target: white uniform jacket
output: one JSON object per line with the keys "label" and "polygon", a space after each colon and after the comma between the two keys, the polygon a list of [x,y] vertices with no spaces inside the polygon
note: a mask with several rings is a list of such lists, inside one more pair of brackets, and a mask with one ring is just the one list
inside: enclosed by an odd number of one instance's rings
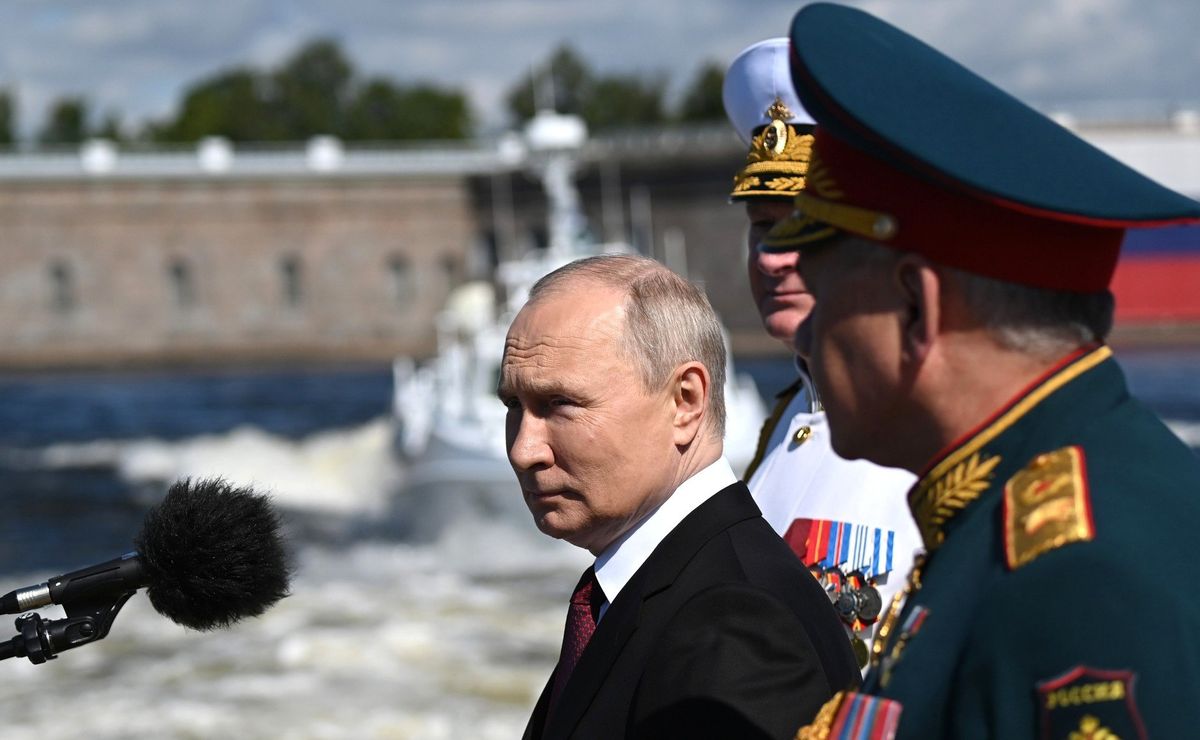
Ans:
{"label": "white uniform jacket", "polygon": [[853,593],[869,586],[877,590],[884,612],[902,586],[923,543],[908,507],[906,494],[916,480],[908,471],[881,467],[867,461],[846,461],[832,451],[826,416],[815,399],[810,379],[802,372],[798,381],[778,397],[787,406],[773,414],[764,427],[758,454],[747,472],[747,483],[764,517],[822,582],[841,612],[851,638],[863,641],[855,650],[869,649],[874,619],[861,619],[860,606],[869,617],[871,601]]}

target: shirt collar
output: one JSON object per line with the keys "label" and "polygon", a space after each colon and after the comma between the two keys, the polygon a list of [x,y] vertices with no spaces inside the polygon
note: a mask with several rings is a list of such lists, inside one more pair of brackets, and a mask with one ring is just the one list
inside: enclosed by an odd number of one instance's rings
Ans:
{"label": "shirt collar", "polygon": [[597,557],[594,567],[597,580],[606,597],[601,610],[601,617],[609,605],[662,541],[688,515],[715,494],[738,480],[726,458],[722,457],[687,479],[656,509],[629,530]]}
{"label": "shirt collar", "polygon": [[794,365],[798,373],[802,388],[801,390],[804,407],[808,413],[818,413],[824,410],[817,394],[806,364],[800,356],[797,355],[793,357]]}

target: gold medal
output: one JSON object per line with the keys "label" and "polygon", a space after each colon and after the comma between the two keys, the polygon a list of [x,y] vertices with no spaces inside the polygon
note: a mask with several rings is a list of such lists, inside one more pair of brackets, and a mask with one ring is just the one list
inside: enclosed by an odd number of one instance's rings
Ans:
{"label": "gold medal", "polygon": [[865,641],[856,635],[851,635],[851,646],[854,653],[857,664],[860,669],[864,668],[867,664],[869,659],[869,650]]}

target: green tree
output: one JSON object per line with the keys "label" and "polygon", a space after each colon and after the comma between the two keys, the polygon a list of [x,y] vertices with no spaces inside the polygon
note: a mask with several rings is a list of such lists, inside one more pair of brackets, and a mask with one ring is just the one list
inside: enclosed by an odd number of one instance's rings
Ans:
{"label": "green tree", "polygon": [[253,141],[276,140],[286,137],[284,127],[275,119],[264,81],[251,69],[233,69],[196,83],[186,91],[183,102],[175,119],[155,131],[155,138],[161,141],[184,142],[196,141],[206,136],[223,136],[235,141]]}
{"label": "green tree", "polygon": [[373,79],[359,89],[348,109],[343,137],[349,140],[430,139],[460,139],[469,135],[471,127],[471,116],[468,102],[462,93],[449,91],[427,84],[400,88],[386,79]]}
{"label": "green tree", "polygon": [[404,114],[404,102],[400,91],[391,81],[384,79],[372,79],[361,87],[351,103],[347,114],[345,135],[348,140],[384,140],[396,138],[396,123]]}
{"label": "green tree", "polygon": [[665,78],[660,75],[644,80],[634,75],[616,75],[600,76],[594,73],[570,46],[562,45],[526,79],[511,88],[506,97],[509,110],[518,122],[528,121],[537,109],[552,105],[557,113],[580,115],[593,131],[622,126],[655,124],[665,121],[663,98]]}
{"label": "green tree", "polygon": [[722,88],[725,68],[717,62],[709,62],[702,66],[685,92],[681,101],[678,117],[681,121],[694,122],[723,121],[725,117]]}
{"label": "green tree", "polygon": [[663,122],[665,118],[663,111],[663,92],[666,80],[660,77],[645,81],[633,75],[605,77],[597,81],[584,107],[583,115],[590,128],[596,130],[625,126],[650,125]]}
{"label": "green tree", "polygon": [[360,82],[352,65],[334,40],[318,39],[303,46],[280,67],[270,71],[241,68],[223,72],[189,87],[174,119],[149,127],[148,136],[158,141],[191,142],[206,136],[220,135],[234,141],[258,141],[301,140],[324,133],[350,140],[378,140],[416,138],[464,138],[470,134],[473,116],[463,93],[427,85],[400,86],[382,77]]}
{"label": "green tree", "polygon": [[592,92],[594,75],[584,62],[572,48],[564,44],[557,48],[545,63],[537,66],[531,74],[511,89],[506,97],[508,108],[518,122],[528,121],[539,108],[552,106],[558,113],[582,115]]}
{"label": "green tree", "polygon": [[14,143],[15,139],[15,129],[16,105],[14,96],[7,89],[0,92],[0,145],[10,145]]}
{"label": "green tree", "polygon": [[106,139],[116,142],[124,141],[124,137],[121,130],[121,124],[119,116],[115,111],[108,111],[100,125],[93,131],[92,136]]}
{"label": "green tree", "polygon": [[299,139],[318,134],[338,134],[341,130],[346,105],[350,98],[354,70],[336,42],[329,39],[319,39],[308,43],[295,53],[274,75],[274,103],[288,138]]}
{"label": "green tree", "polygon": [[87,103],[82,97],[66,97],[55,100],[52,104],[38,138],[42,144],[60,144],[81,143],[87,136]]}

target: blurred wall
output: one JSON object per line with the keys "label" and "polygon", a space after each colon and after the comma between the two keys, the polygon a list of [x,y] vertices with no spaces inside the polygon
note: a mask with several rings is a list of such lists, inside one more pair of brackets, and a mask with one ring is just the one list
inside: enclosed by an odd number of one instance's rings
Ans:
{"label": "blurred wall", "polygon": [[[84,149],[81,158],[35,154],[0,158],[0,369],[250,363],[386,361],[397,355],[424,357],[435,350],[437,313],[451,290],[465,280],[489,277],[495,262],[546,245],[546,197],[534,174],[505,163],[484,148],[346,151],[310,147],[308,152],[236,154],[217,171],[204,168],[204,153],[117,153]],[[576,179],[590,234],[599,241],[624,241],[705,285],[740,354],[782,353],[760,329],[745,282],[744,209],[728,203],[728,188],[745,152],[730,132],[723,127],[691,135],[655,134],[590,142],[581,154]]]}
{"label": "blurred wall", "polygon": [[432,318],[460,274],[477,228],[461,178],[334,178],[200,179],[78,180],[58,182],[0,182],[0,364],[8,367],[257,361],[375,359],[428,352],[432,344]]}

